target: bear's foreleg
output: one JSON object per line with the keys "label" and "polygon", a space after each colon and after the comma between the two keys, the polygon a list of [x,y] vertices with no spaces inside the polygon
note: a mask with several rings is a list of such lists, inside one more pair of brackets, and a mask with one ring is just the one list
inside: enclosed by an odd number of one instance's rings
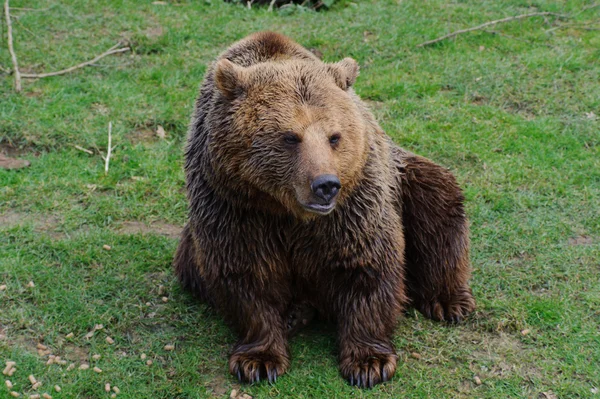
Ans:
{"label": "bear's foreleg", "polygon": [[343,376],[349,381],[350,385],[366,388],[370,388],[379,383],[387,381],[394,375],[398,358],[391,340],[401,309],[401,303],[403,299],[403,284],[400,278],[367,273],[356,269],[352,278],[345,280],[338,301],[341,307],[338,311],[338,322],[340,370]]}
{"label": "bear's foreleg", "polygon": [[464,198],[461,190],[451,172],[425,158],[398,149],[395,153],[399,171],[398,176],[401,194],[401,205],[405,239],[405,254],[408,292],[413,305],[427,317],[437,320],[459,322],[475,309],[475,302],[468,283],[470,275],[468,222],[463,205]]}
{"label": "bear's foreleg", "polygon": [[281,318],[266,307],[254,309],[257,313],[250,324],[245,326],[241,334],[241,338],[234,347],[229,360],[229,370],[240,382],[251,383],[265,380],[271,383],[275,382],[278,376],[283,375],[289,367],[290,359],[289,352]]}
{"label": "bear's foreleg", "polygon": [[251,274],[236,276],[229,276],[221,280],[214,288],[220,292],[221,308],[227,318],[235,325],[240,338],[233,348],[229,361],[230,372],[241,382],[252,383],[266,380],[272,383],[288,369],[290,362],[290,358],[287,340],[287,322],[285,318],[287,295],[270,290],[278,283],[271,281],[274,285],[269,287],[259,281]]}

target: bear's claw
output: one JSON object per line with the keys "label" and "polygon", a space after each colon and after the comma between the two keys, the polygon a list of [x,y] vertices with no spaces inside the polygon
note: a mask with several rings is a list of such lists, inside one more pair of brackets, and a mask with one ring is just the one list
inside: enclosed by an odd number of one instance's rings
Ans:
{"label": "bear's claw", "polygon": [[395,372],[397,359],[397,356],[393,354],[376,354],[367,356],[365,359],[349,359],[341,361],[341,371],[343,375],[348,381],[351,386],[356,386],[362,388],[372,388],[377,384],[388,381]]}
{"label": "bear's claw", "polygon": [[470,289],[469,288],[465,288],[451,296],[449,300],[443,300],[440,298],[434,298],[429,301],[423,301],[414,305],[422,314],[431,319],[438,321],[445,321],[454,324],[460,323],[466,317],[474,310],[476,305]]}
{"label": "bear's claw", "polygon": [[270,383],[275,383],[278,376],[282,375],[285,371],[288,363],[283,356],[267,353],[238,353],[232,355],[230,359],[230,372],[242,383],[249,383],[251,384],[266,380]]}

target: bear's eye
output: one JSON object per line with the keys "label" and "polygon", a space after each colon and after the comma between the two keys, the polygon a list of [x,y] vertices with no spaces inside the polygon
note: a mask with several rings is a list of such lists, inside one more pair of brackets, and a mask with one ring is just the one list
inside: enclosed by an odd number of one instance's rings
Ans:
{"label": "bear's eye", "polygon": [[330,144],[332,145],[336,145],[339,141],[341,137],[341,135],[336,133],[337,134],[332,135],[329,139]]}
{"label": "bear's eye", "polygon": [[301,142],[300,138],[295,134],[290,132],[286,133],[285,133],[283,137],[284,142],[289,145],[293,145],[297,144]]}

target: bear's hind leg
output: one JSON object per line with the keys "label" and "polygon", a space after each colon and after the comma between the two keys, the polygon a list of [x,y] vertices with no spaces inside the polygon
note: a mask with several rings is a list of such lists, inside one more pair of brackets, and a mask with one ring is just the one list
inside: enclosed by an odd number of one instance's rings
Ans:
{"label": "bear's hind leg", "polygon": [[395,160],[399,171],[398,180],[401,197],[401,207],[405,237],[405,256],[407,275],[407,287],[413,306],[426,316],[435,320],[443,320],[451,322],[459,322],[475,309],[475,302],[468,284],[470,272],[468,223],[464,210],[462,192],[451,172],[425,158],[397,149],[395,153]]}
{"label": "bear's hind leg", "polygon": [[183,287],[191,292],[203,301],[210,302],[209,297],[206,291],[206,285],[200,274],[199,265],[196,263],[199,261],[189,223],[184,228],[182,232],[180,241],[174,258],[173,265],[176,274]]}

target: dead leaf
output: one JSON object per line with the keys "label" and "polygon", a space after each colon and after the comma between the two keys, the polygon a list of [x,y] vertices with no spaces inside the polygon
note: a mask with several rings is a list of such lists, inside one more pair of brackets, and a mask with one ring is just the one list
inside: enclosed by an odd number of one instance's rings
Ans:
{"label": "dead leaf", "polygon": [[0,153],[0,168],[5,169],[19,169],[30,166],[30,162],[26,160],[12,158],[4,155],[5,154]]}
{"label": "dead leaf", "polygon": [[166,135],[165,129],[160,125],[158,125],[156,132],[157,136],[162,139],[165,139]]}

